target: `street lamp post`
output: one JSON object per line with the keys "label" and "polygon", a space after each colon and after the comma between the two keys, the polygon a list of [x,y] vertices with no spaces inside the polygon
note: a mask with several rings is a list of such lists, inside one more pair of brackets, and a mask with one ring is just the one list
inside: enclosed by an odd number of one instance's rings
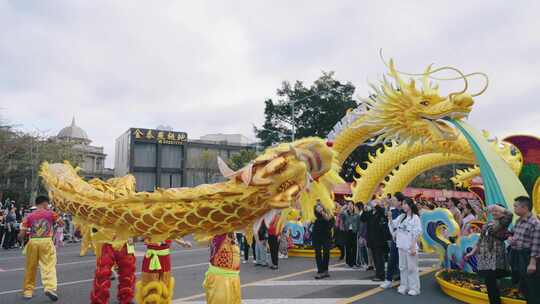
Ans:
{"label": "street lamp post", "polygon": [[295,103],[298,101],[292,101],[291,106],[291,112],[292,124],[292,128],[291,141],[294,141],[295,139]]}

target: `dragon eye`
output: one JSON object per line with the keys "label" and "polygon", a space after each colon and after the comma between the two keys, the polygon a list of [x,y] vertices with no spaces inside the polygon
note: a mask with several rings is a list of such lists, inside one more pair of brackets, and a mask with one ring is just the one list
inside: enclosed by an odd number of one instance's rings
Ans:
{"label": "dragon eye", "polygon": [[421,101],[420,104],[424,106],[428,106],[429,104],[429,102],[425,100],[423,101]]}

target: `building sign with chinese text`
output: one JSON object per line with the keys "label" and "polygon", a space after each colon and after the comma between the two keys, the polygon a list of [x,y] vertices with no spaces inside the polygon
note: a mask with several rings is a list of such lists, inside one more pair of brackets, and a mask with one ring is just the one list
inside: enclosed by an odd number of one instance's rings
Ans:
{"label": "building sign with chinese text", "polygon": [[175,145],[182,145],[187,139],[187,133],[183,132],[176,132],[172,131],[158,130],[138,128],[131,129],[131,134],[132,138],[136,141],[156,143],[162,144]]}

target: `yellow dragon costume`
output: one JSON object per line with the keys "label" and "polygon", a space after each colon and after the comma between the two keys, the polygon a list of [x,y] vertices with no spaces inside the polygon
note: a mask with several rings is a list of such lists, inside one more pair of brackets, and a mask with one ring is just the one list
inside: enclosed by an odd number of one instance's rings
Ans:
{"label": "yellow dragon costume", "polygon": [[[68,163],[43,164],[40,173],[54,203],[58,209],[72,214],[88,224],[115,230],[119,238],[124,239],[131,236],[142,236],[156,243],[190,234],[216,235],[251,227],[256,220],[273,209],[285,209],[295,202],[299,202],[306,220],[313,218],[313,207],[316,201],[320,200],[328,210],[333,210],[332,189],[335,184],[343,182],[334,168],[334,153],[324,140],[316,138],[305,138],[289,144],[282,144],[268,149],[243,169],[235,172],[221,165],[222,170],[228,181],[191,188],[171,189],[158,189],[154,192],[135,192],[135,179],[130,175],[105,181],[94,180],[88,183],[78,176],[77,170]],[[163,295],[161,303],[170,303],[170,285],[157,288],[144,286],[140,288],[146,296],[159,292]]]}

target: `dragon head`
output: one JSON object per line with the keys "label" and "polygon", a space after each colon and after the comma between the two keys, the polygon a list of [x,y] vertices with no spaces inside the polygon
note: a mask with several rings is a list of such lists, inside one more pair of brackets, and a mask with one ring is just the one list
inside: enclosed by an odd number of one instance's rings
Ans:
{"label": "dragon head", "polygon": [[218,159],[218,163],[221,171],[224,176],[238,183],[242,182],[246,185],[265,189],[261,192],[271,197],[267,200],[270,208],[282,209],[298,203],[302,209],[304,218],[308,221],[313,213],[313,208],[316,202],[320,201],[328,211],[333,209],[332,189],[335,184],[343,182],[336,171],[334,160],[335,156],[332,148],[328,147],[325,141],[319,138],[311,137],[295,141],[291,143],[284,143],[268,149],[245,167],[235,172],[229,169],[223,161]]}
{"label": "dragon head", "polygon": [[[417,82],[412,77],[408,82],[402,79],[399,74],[406,74],[396,70],[393,61],[389,60],[389,76],[395,81],[390,81],[384,76],[380,86],[371,85],[374,91],[370,97],[362,100],[367,108],[365,124],[374,127],[374,136],[379,136],[376,143],[385,142],[394,140],[401,143],[406,142],[414,142],[418,140],[436,142],[456,139],[458,133],[446,123],[444,119],[451,119],[460,120],[466,118],[470,112],[473,102],[472,96],[467,93],[467,75],[463,75],[459,70],[449,67],[433,70],[431,65],[427,67],[423,74],[415,74],[423,76],[421,88],[417,88]],[[465,89],[459,92],[451,93],[446,96],[441,96],[438,89],[438,85],[432,85],[429,80],[435,78],[430,75],[444,69],[450,69],[458,72],[462,77],[456,79],[465,79]]]}

